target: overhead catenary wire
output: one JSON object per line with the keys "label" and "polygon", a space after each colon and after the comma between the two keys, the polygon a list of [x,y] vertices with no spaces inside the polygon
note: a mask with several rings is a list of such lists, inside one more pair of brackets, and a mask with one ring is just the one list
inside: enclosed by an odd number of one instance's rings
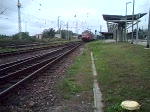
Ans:
{"label": "overhead catenary wire", "polygon": [[41,6],[43,5],[39,3],[34,1],[35,0],[30,0],[33,2],[39,5],[40,6]]}
{"label": "overhead catenary wire", "polygon": [[[30,27],[34,27],[36,26],[45,28],[46,27],[55,27],[57,26],[57,22],[56,20],[48,19],[40,17],[38,17],[31,13],[28,13],[28,14],[22,11],[21,10],[21,14],[20,12],[22,18],[21,21],[21,22],[29,24],[27,25],[30,25],[27,27],[30,28],[28,27],[31,26]],[[4,19],[8,21],[15,21],[14,17],[15,18],[17,18],[17,10],[14,9],[16,8],[9,7],[5,7],[3,4],[3,9],[6,8],[7,8],[7,13],[2,13],[2,15],[6,15],[2,18],[0,19]],[[77,24],[76,21],[71,21],[69,22],[69,26],[70,26],[75,29],[76,29],[78,23],[78,29],[84,29],[86,28],[86,24],[88,24],[84,21],[81,21],[79,19]],[[33,3],[31,4],[39,5],[42,9],[43,5],[40,5],[42,4],[36,2],[36,4],[34,0],[32,0]],[[25,6],[22,7],[21,5],[21,9],[28,10],[32,10],[29,7]],[[62,27],[65,27],[65,25],[62,25]],[[12,15],[8,13],[13,13]],[[63,21],[66,23],[67,23],[67,21]],[[95,25],[91,25],[91,27],[93,26]],[[40,10],[35,9],[38,11]],[[30,11],[25,11],[28,12]],[[17,19],[16,20],[17,22]],[[93,22],[94,24],[94,21]]]}
{"label": "overhead catenary wire", "polygon": [[3,14],[7,9],[7,8],[1,12],[0,13],[1,14]]}

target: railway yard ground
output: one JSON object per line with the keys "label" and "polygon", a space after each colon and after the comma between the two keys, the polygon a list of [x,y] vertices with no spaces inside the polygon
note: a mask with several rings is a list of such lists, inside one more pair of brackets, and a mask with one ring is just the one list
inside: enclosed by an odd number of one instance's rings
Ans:
{"label": "railway yard ground", "polygon": [[[144,46],[132,44],[125,42],[124,43],[118,42],[93,41],[82,45],[72,53],[65,57],[60,62],[39,75],[18,88],[4,100],[0,104],[0,111],[3,112],[92,112],[95,110],[94,103],[93,89],[93,85],[92,64],[90,54],[92,50],[97,73],[97,79],[102,95],[104,107],[103,108],[104,112],[128,112],[120,107],[121,102],[125,100],[134,100],[138,102],[141,106],[137,112],[148,112],[150,109],[150,87],[149,83],[150,79],[150,49],[144,49]],[[6,60],[1,60],[0,62],[3,63],[7,61]],[[16,54],[13,59],[19,58]],[[29,55],[35,54],[33,52]],[[22,57],[22,55],[19,56]]]}

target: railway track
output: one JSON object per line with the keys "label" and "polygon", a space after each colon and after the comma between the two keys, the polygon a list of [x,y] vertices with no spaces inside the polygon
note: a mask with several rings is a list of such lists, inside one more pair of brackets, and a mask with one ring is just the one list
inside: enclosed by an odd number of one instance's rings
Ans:
{"label": "railway track", "polygon": [[49,43],[42,43],[38,42],[34,42],[32,43],[28,44],[30,43],[22,44],[16,44],[18,43],[14,44],[7,44],[3,43],[3,45],[0,45],[0,48],[16,48],[17,49],[22,48],[31,47],[40,46],[49,45]]}
{"label": "railway track", "polygon": [[1,48],[21,48],[30,47],[42,45],[46,45],[42,43],[32,43],[34,44],[29,44],[17,45],[12,45],[14,44],[10,45],[0,45]]}
{"label": "railway track", "polygon": [[42,55],[38,55],[31,57],[26,58],[18,61],[8,63],[0,65],[0,99],[2,99],[23,83],[27,81],[31,78],[34,77],[44,71],[49,67],[53,65],[58,62],[58,61],[69,53],[71,52],[80,45],[81,45],[81,43],[77,43],[73,44],[73,43],[71,44],[57,49],[48,53],[46,53]]}
{"label": "railway track", "polygon": [[40,47],[33,48],[35,47],[28,49],[23,49],[9,52],[4,52],[0,53],[0,58],[8,56],[20,54],[27,53],[35,51],[44,50],[51,48],[61,47],[70,45],[73,43],[68,43],[64,44],[60,44],[48,45]]}

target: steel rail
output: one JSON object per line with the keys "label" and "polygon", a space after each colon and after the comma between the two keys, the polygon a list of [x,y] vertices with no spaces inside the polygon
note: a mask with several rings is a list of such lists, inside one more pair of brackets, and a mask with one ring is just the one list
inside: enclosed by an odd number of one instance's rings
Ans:
{"label": "steel rail", "polygon": [[65,48],[65,47],[61,48],[60,48],[47,53],[46,53],[42,55],[41,54],[39,55],[34,56],[25,58],[26,59],[21,59],[21,60],[8,63],[0,65],[0,75],[5,73],[6,70],[7,72],[12,69],[14,69],[24,64],[35,60],[38,59],[42,58],[48,55],[50,55],[59,51]]}
{"label": "steel rail", "polygon": [[58,44],[54,45],[51,45],[37,48],[26,49],[20,50],[15,51],[7,52],[0,53],[0,58],[4,57],[5,56],[15,55],[19,54],[28,53],[34,51],[45,50],[51,48],[52,48],[56,47],[54,48],[59,47],[67,46],[72,44],[72,42],[64,44],[60,44],[56,45]]}
{"label": "steel rail", "polygon": [[[46,61],[39,63],[36,65],[34,65],[33,69],[29,69],[32,71],[27,75],[24,75],[26,76],[21,79],[20,77],[16,83],[14,80],[14,84],[10,85],[5,89],[0,92],[0,99],[2,99],[10,93],[10,92],[23,83],[27,81],[32,77],[35,76],[40,73],[44,71],[49,67],[55,64],[56,63],[65,56],[71,52],[79,46],[82,45],[81,44],[81,43],[74,46],[69,50],[54,57]],[[27,72],[27,70],[23,70],[22,74],[23,73]],[[34,69],[35,68],[37,69]]]}

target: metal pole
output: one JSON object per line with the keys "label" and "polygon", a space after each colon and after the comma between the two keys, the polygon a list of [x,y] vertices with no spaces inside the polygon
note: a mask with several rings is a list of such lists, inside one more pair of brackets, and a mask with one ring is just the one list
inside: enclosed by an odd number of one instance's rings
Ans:
{"label": "metal pole", "polygon": [[89,29],[88,18],[88,14],[90,13],[87,13],[87,29]]}
{"label": "metal pole", "polygon": [[27,22],[25,22],[25,32],[27,32]]}
{"label": "metal pole", "polygon": [[20,9],[21,7],[20,0],[18,0],[18,5],[17,3],[18,9],[18,23],[19,35],[20,40],[22,38],[21,31],[22,33],[21,28],[21,18]]}
{"label": "metal pole", "polygon": [[61,33],[61,28],[62,20],[60,23],[60,38],[62,38]]}
{"label": "metal pole", "polygon": [[75,16],[76,22],[76,26],[75,31],[76,29],[76,34],[78,37],[78,25],[77,16]]}
{"label": "metal pole", "polygon": [[147,42],[147,46],[145,47],[149,48],[150,47],[149,43],[150,45],[150,7],[149,9],[149,18],[148,27],[148,31]]}
{"label": "metal pole", "polygon": [[[126,35],[127,29],[127,20],[125,23],[125,41],[127,38],[127,33]],[[127,19],[127,2],[126,4],[126,21]]]}
{"label": "metal pole", "polygon": [[115,35],[116,41],[117,43],[118,33],[118,24],[115,29]]}
{"label": "metal pole", "polygon": [[138,18],[137,20],[137,25],[136,36],[136,45],[138,42]]}
{"label": "metal pole", "polygon": [[[129,40],[127,38],[127,20],[125,23],[125,40]],[[127,5],[132,2],[127,2],[126,5],[126,21],[127,19]]]}
{"label": "metal pole", "polygon": [[76,31],[78,37],[78,21],[76,21]]}
{"label": "metal pole", "polygon": [[128,30],[126,30],[127,32],[127,43],[128,41]]}
{"label": "metal pole", "polygon": [[69,40],[69,33],[68,28],[69,30],[69,25],[67,21],[67,38],[68,36],[67,40]]}
{"label": "metal pole", "polygon": [[100,25],[100,33],[102,30],[102,25]]}
{"label": "metal pole", "polygon": [[110,32],[109,27],[108,20],[107,23],[108,32]]}
{"label": "metal pole", "polygon": [[134,18],[134,4],[135,0],[133,0],[133,7],[132,20],[132,39],[131,44],[133,44],[133,36],[134,24],[133,26]]}
{"label": "metal pole", "polygon": [[[132,28],[132,25],[126,28],[129,29],[131,26]],[[137,24],[137,21],[136,23],[134,23],[135,26]],[[138,22],[141,22],[140,19]]]}
{"label": "metal pole", "polygon": [[70,41],[72,37],[72,27],[70,27],[70,39],[69,37]]}
{"label": "metal pole", "polygon": [[61,16],[58,16],[58,35],[60,33],[59,26],[59,17]]}

